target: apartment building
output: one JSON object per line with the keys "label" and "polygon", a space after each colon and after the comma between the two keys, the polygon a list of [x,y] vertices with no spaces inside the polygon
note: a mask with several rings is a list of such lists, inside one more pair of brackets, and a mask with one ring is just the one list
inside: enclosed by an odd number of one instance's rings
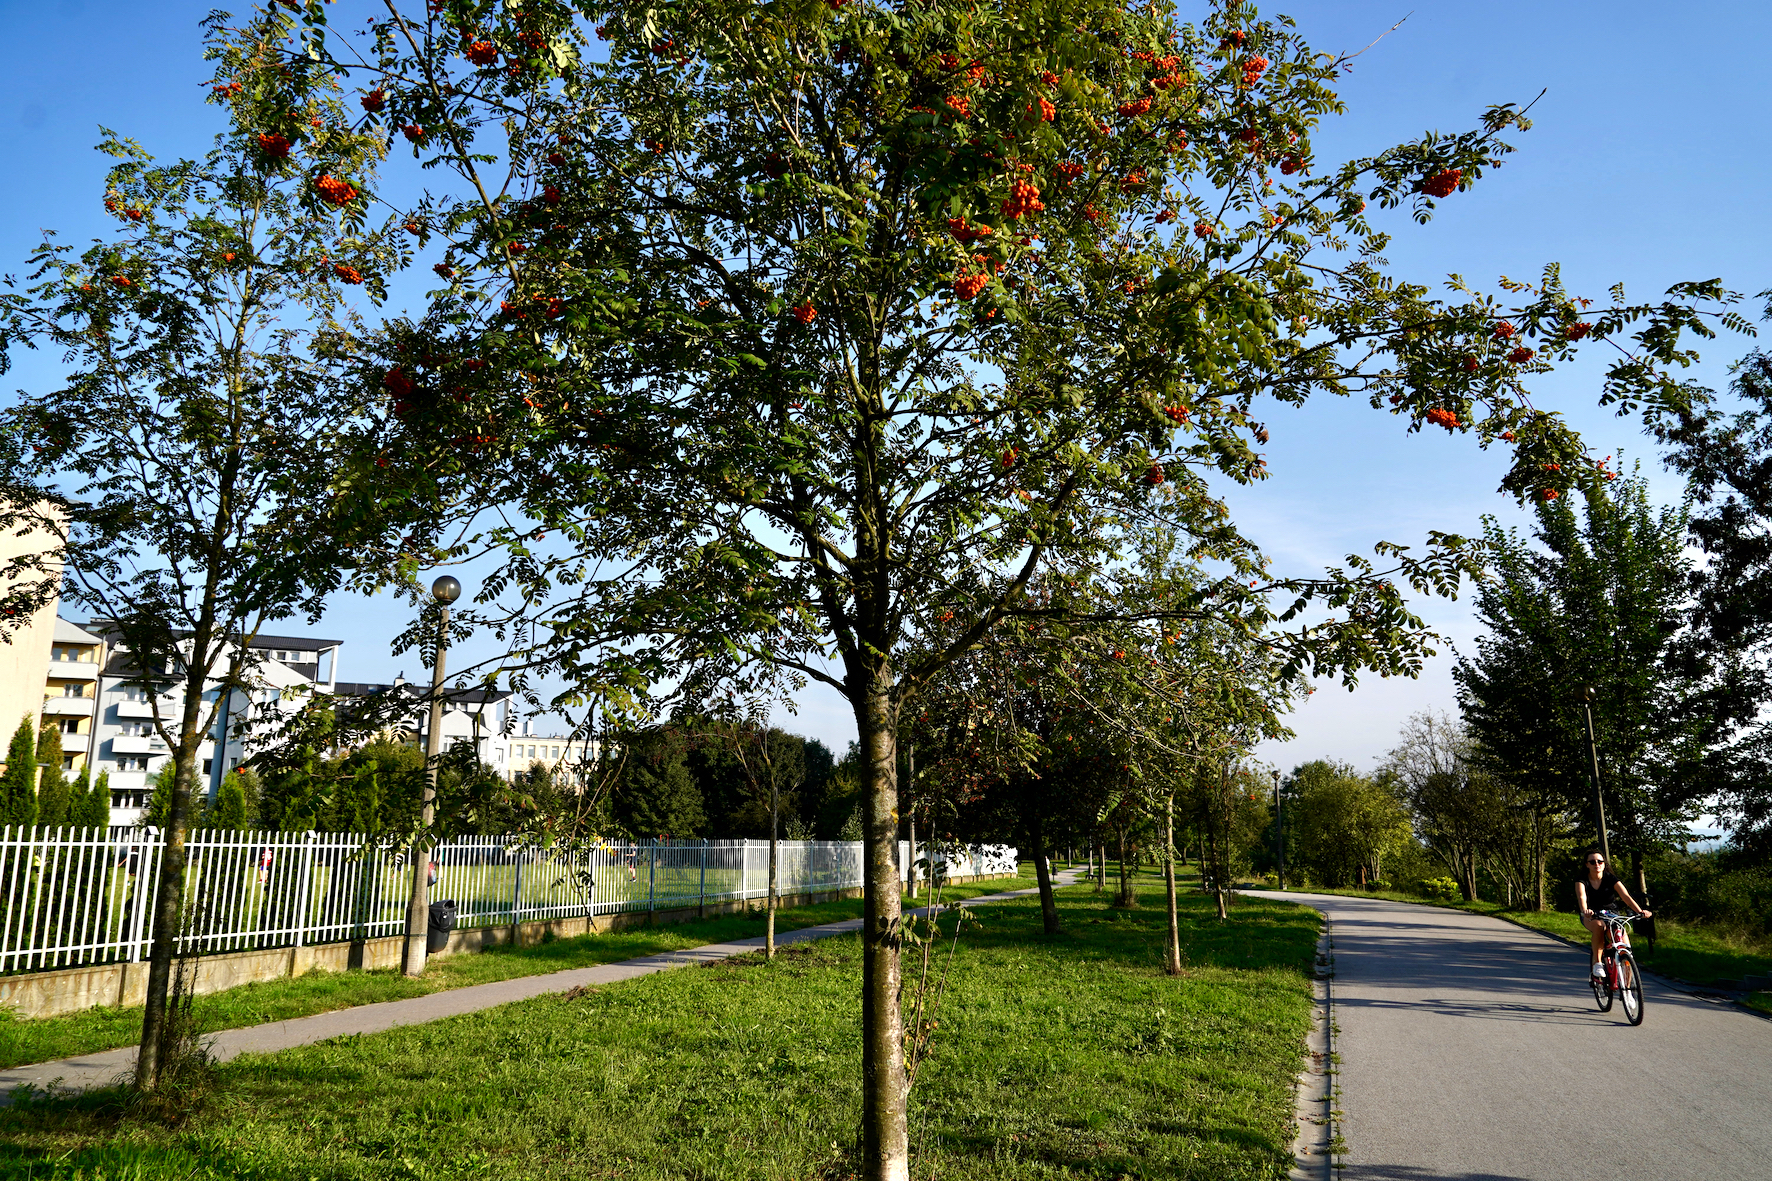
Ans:
{"label": "apartment building", "polygon": [[106,660],[106,645],[104,639],[59,616],[54,623],[44,685],[42,727],[55,727],[61,734],[63,772],[74,777],[91,765],[97,718],[98,685]]}
{"label": "apartment building", "polygon": [[[0,764],[5,760],[5,746],[23,717],[29,717],[34,725],[40,721],[43,693],[42,671],[50,654],[58,621],[56,603],[44,603],[26,618],[5,620],[9,626],[0,632]],[[0,572],[12,561],[46,553],[58,542],[46,531],[0,526]],[[0,573],[0,596],[16,588]]]}
{"label": "apartment building", "polygon": [[[201,788],[213,799],[224,777],[247,757],[250,740],[269,733],[317,692],[334,692],[341,641],[301,636],[258,636],[246,646],[248,689],[234,688],[223,702],[219,679],[212,679],[204,691],[204,711],[219,704],[211,728],[198,751]],[[172,756],[155,729],[154,716],[170,722],[180,716],[184,703],[182,684],[155,695],[138,684],[127,683],[137,670],[129,651],[112,641],[107,662],[95,680],[90,711],[93,721],[89,748],[94,774],[108,770],[112,797],[111,824],[128,825],[138,822],[151,792],[153,781]],[[102,623],[93,623],[92,632],[107,634]]]}

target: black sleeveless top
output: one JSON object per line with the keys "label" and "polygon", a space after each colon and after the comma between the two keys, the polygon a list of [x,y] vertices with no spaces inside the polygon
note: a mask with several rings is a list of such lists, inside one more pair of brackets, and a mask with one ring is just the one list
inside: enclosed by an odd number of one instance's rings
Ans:
{"label": "black sleeveless top", "polygon": [[[1609,870],[1605,870],[1599,885],[1595,886],[1590,882],[1588,876],[1584,872],[1577,880],[1578,884],[1587,890],[1587,909],[1591,911],[1612,910],[1618,911],[1623,909],[1623,902],[1619,897],[1616,888],[1620,879]],[[1581,899],[1577,891],[1577,904]]]}

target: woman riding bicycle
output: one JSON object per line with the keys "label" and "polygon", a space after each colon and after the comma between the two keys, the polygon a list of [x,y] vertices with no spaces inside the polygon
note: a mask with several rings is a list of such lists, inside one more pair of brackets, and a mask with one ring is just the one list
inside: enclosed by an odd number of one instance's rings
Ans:
{"label": "woman riding bicycle", "polygon": [[1598,911],[1611,907],[1619,899],[1633,912],[1645,918],[1652,917],[1652,912],[1640,908],[1631,897],[1618,877],[1606,868],[1605,857],[1597,847],[1589,850],[1585,858],[1586,873],[1576,881],[1576,895],[1579,913],[1591,936],[1592,976],[1602,977],[1606,974],[1600,958],[1604,944],[1605,925],[1597,915]]}

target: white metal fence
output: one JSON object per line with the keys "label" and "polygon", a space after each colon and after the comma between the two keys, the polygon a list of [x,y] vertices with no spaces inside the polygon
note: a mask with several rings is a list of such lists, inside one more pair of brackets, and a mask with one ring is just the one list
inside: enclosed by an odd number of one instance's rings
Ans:
{"label": "white metal fence", "polygon": [[[186,895],[191,909],[183,944],[204,953],[307,945],[397,935],[404,931],[412,877],[405,852],[386,850],[361,833],[200,832],[187,838]],[[479,927],[639,910],[662,910],[765,897],[768,881],[767,840],[608,842],[574,853],[512,845],[506,837],[458,837],[436,845],[430,899],[455,901],[458,927]],[[153,829],[0,827],[0,974],[142,959],[148,955],[163,841]],[[780,841],[778,845],[778,890],[783,895],[853,888],[863,884],[859,842]],[[1016,851],[1003,845],[956,850],[917,849],[920,876],[990,876],[1015,873]],[[897,860],[902,877],[910,872],[910,846],[900,841]]]}

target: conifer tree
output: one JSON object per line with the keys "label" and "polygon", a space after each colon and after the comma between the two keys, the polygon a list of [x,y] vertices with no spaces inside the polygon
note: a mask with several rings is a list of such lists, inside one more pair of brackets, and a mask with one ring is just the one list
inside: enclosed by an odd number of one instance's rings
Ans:
{"label": "conifer tree", "polygon": [[108,771],[101,771],[95,783],[90,781],[90,769],[82,774],[81,785],[86,789],[73,813],[73,823],[88,827],[108,827],[110,823],[110,789]]}
{"label": "conifer tree", "polygon": [[26,826],[36,824],[37,802],[35,788],[37,746],[31,717],[27,715],[21,719],[8,748],[6,770],[0,777],[0,826]]}
{"label": "conifer tree", "polygon": [[63,753],[60,730],[48,725],[39,732],[35,759],[41,767],[37,788],[37,824],[46,827],[70,824],[70,786],[63,770]]}

